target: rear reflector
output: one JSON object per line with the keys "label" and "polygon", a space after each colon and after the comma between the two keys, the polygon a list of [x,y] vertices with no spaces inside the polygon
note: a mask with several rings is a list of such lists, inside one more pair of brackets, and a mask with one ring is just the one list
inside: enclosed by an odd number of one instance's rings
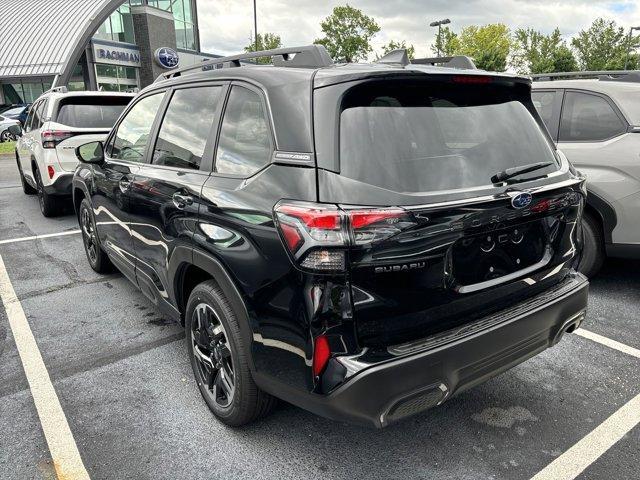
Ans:
{"label": "rear reflector", "polygon": [[55,174],[55,170],[54,170],[53,166],[49,165],[47,168],[49,179],[51,179],[53,178]]}
{"label": "rear reflector", "polygon": [[326,336],[320,336],[315,339],[313,358],[313,362],[312,367],[314,376],[319,376],[325,368],[331,355],[329,343]]}

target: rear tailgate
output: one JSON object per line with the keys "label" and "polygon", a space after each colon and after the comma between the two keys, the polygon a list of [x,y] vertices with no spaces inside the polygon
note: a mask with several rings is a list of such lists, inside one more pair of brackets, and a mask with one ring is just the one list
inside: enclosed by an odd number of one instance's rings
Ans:
{"label": "rear tailgate", "polygon": [[65,171],[73,171],[77,163],[75,149],[80,145],[94,141],[104,141],[109,132],[122,112],[132,99],[133,95],[101,93],[97,94],[71,94],[60,99],[57,105],[56,110],[47,129],[56,141],[56,152],[61,169]]}
{"label": "rear tailgate", "polygon": [[[78,162],[75,152],[76,148],[84,144],[96,141],[104,141],[110,130],[108,129],[97,130],[93,129],[74,129],[70,136],[56,145],[56,152],[60,168],[64,171],[70,172],[74,171]],[[64,126],[59,126],[56,128],[64,128]]]}
{"label": "rear tailgate", "polygon": [[509,194],[495,201],[451,207],[417,208],[408,209],[416,224],[389,239],[367,246],[352,246],[350,253],[350,270],[355,318],[360,341],[366,346],[391,345],[423,337],[459,326],[512,305],[561,281],[572,268],[576,257],[578,241],[577,221],[582,207],[583,196],[575,185],[534,194],[530,208],[519,210],[513,208]]}
{"label": "rear tailgate", "polygon": [[[358,224],[359,213],[353,214],[348,264],[358,341],[367,346],[388,346],[417,339],[461,325],[522,301],[561,281],[573,267],[581,253],[580,217],[584,202],[583,181],[554,148],[530,99],[530,85],[525,81],[466,74],[461,81],[457,75],[427,75],[351,82],[319,88],[314,92],[319,201],[339,204],[343,210],[358,212],[368,208],[385,207]],[[491,179],[498,172],[536,164],[540,167],[517,175],[507,181],[494,183]],[[329,111],[333,101],[337,111]]]}

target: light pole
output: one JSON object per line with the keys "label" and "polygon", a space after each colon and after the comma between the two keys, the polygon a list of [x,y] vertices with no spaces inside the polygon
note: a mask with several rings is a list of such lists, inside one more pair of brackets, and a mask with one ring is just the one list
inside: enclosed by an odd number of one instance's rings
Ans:
{"label": "light pole", "polygon": [[435,21],[430,23],[430,27],[438,27],[438,35],[436,43],[437,50],[437,54],[438,58],[440,56],[441,44],[442,39],[441,38],[441,26],[444,25],[449,24],[451,23],[450,19],[441,19],[443,20]]}
{"label": "light pole", "polygon": [[627,70],[628,63],[631,47],[631,43],[634,29],[640,31],[640,26],[635,26],[637,27],[631,27],[629,32],[627,44],[627,49],[625,61],[624,70]]}
{"label": "light pole", "polygon": [[258,46],[258,42],[257,21],[257,17],[256,0],[253,0],[254,23],[254,35],[255,47],[255,51],[259,50]]}

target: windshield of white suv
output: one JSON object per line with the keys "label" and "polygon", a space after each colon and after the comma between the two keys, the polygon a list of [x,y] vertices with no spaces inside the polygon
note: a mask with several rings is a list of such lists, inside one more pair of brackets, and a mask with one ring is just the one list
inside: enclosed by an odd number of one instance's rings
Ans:
{"label": "windshield of white suv", "polygon": [[343,100],[340,128],[340,175],[398,192],[427,192],[473,188],[491,184],[491,177],[504,169],[542,162],[552,162],[548,167],[514,178],[519,181],[546,175],[558,169],[558,163],[550,142],[514,89],[488,85],[389,81],[366,84],[353,88]]}
{"label": "windshield of white suv", "polygon": [[131,99],[130,97],[121,96],[81,97],[80,96],[66,98],[60,101],[58,112],[55,122],[77,128],[111,128]]}

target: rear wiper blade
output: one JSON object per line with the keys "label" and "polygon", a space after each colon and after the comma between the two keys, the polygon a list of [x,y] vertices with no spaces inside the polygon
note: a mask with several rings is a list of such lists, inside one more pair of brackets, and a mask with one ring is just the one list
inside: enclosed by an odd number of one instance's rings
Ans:
{"label": "rear wiper blade", "polygon": [[506,169],[497,173],[491,177],[491,180],[494,184],[503,182],[507,180],[522,174],[531,172],[545,168],[549,166],[553,165],[553,162],[537,162],[539,163],[534,163]]}

